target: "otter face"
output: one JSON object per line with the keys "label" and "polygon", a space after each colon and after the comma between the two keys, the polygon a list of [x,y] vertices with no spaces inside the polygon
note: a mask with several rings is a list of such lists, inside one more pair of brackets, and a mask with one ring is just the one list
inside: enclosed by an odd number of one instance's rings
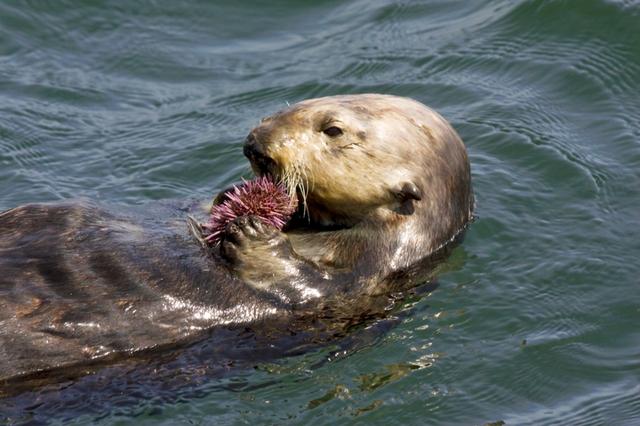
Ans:
{"label": "otter face", "polygon": [[285,184],[291,193],[297,192],[300,199],[305,201],[308,214],[315,223],[326,225],[351,225],[374,213],[383,210],[396,210],[408,200],[420,202],[429,161],[424,159],[434,157],[431,152],[436,148],[421,125],[426,120],[442,119],[420,103],[404,98],[381,95],[354,95],[322,98],[304,101],[264,119],[247,137],[243,150],[257,175],[271,175]]}

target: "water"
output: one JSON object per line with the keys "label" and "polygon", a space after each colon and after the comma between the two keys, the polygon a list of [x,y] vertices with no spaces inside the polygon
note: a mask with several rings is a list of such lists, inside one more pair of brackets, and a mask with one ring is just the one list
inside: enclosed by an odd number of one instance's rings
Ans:
{"label": "water", "polygon": [[115,398],[92,407],[96,395],[76,396],[71,386],[54,403],[42,404],[38,394],[24,396],[23,418],[56,423],[221,424],[482,424],[501,420],[510,425],[640,425],[640,117],[640,3],[630,0],[370,2],[366,0],[306,2],[282,1],[220,2],[71,2],[59,1],[0,2],[0,210],[33,201],[90,198],[115,206],[189,197],[205,198],[249,172],[239,146],[258,118],[304,98],[346,93],[379,92],[411,96],[439,110],[458,129],[470,152],[479,218],[451,258],[435,292],[405,301],[386,319],[388,331],[366,338],[366,330],[353,331],[356,343],[341,352],[334,346],[163,392],[130,386]]}

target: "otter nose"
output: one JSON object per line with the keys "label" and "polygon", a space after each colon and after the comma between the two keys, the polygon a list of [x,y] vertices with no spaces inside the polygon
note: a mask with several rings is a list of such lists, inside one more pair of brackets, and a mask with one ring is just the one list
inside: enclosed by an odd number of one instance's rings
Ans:
{"label": "otter nose", "polygon": [[254,170],[258,170],[260,174],[267,174],[273,172],[275,165],[274,160],[269,157],[262,146],[258,141],[254,133],[252,132],[246,138],[243,148],[243,153],[249,160],[254,167]]}
{"label": "otter nose", "polygon": [[244,144],[243,149],[243,153],[246,157],[250,159],[254,159],[265,155],[260,148],[254,133],[252,131],[247,137]]}

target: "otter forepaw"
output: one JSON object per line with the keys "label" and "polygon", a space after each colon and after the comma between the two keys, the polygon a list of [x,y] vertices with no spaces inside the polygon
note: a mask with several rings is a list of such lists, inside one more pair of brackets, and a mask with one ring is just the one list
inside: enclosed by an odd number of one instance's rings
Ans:
{"label": "otter forepaw", "polygon": [[250,241],[262,240],[262,241],[270,239],[279,233],[277,229],[268,225],[264,225],[256,216],[240,216],[232,222],[228,224],[225,233],[224,239],[229,240],[237,244],[243,245]]}
{"label": "otter forepaw", "polygon": [[258,255],[262,249],[277,246],[286,241],[286,237],[278,230],[272,226],[263,224],[256,216],[243,216],[237,218],[232,222],[227,225],[221,244],[221,254],[230,261],[242,260],[246,262],[247,258],[253,256]]}

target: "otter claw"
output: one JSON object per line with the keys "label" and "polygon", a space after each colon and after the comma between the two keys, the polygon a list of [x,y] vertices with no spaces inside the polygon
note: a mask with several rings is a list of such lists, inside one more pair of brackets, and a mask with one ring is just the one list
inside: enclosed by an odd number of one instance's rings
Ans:
{"label": "otter claw", "polygon": [[223,240],[224,242],[237,244],[241,244],[244,239],[243,231],[240,225],[234,221],[228,224],[225,230],[225,234]]}
{"label": "otter claw", "polygon": [[268,227],[264,225],[262,221],[256,217],[252,215],[249,219],[251,227],[252,227],[256,234],[257,237],[259,233],[260,235],[264,235],[268,234],[266,231]]}
{"label": "otter claw", "polygon": [[265,224],[258,218],[254,216],[243,216],[237,218],[228,224],[221,242],[220,250],[222,255],[230,261],[235,262],[241,261],[243,256],[250,255],[252,249],[262,245],[267,245],[272,246],[280,233],[276,228]]}
{"label": "otter claw", "polygon": [[229,241],[224,240],[226,241],[222,241],[220,248],[221,253],[223,257],[227,258],[229,260],[234,260],[238,259],[238,250],[239,252],[237,245]]}
{"label": "otter claw", "polygon": [[225,241],[240,245],[244,245],[248,241],[253,241],[268,240],[278,233],[277,229],[263,224],[256,216],[243,216],[237,218],[232,222],[227,225],[223,239]]}

